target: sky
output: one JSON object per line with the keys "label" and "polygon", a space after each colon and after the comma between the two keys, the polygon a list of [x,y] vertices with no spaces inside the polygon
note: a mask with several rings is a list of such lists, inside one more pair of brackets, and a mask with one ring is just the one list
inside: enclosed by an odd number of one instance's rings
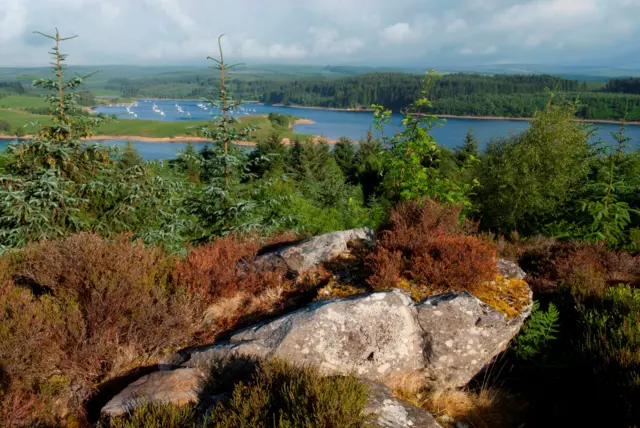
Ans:
{"label": "sky", "polygon": [[331,65],[415,66],[449,65],[468,66],[483,64],[578,64],[596,66],[640,68],[640,0],[228,0],[0,0],[0,66],[42,66],[47,64],[51,41],[32,32],[52,33],[57,26],[63,36],[79,35],[64,45],[70,64],[101,65],[105,64],[196,65],[217,54],[217,36],[224,33],[223,49],[228,58],[249,63],[284,63]]}

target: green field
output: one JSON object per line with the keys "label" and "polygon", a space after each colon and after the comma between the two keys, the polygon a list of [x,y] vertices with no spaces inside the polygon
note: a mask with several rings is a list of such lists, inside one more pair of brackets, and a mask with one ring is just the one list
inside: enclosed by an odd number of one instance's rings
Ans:
{"label": "green field", "polygon": [[40,108],[47,107],[48,105],[43,97],[37,96],[15,95],[11,95],[1,98],[0,99],[0,109],[5,109],[9,108],[13,109],[36,108]]}
{"label": "green field", "polygon": [[[127,136],[135,136],[155,138],[160,138],[186,136],[196,136],[196,129],[189,128],[205,126],[208,121],[164,121],[122,119],[106,122],[99,128],[98,135]],[[42,108],[45,104],[35,104],[37,100],[43,100],[35,97],[22,97],[16,96],[0,99],[0,121],[7,121],[10,125],[12,134],[17,129],[33,122],[44,124],[50,123],[49,116],[32,114],[17,107],[19,104],[23,108],[38,106]],[[277,128],[265,116],[249,116],[241,118],[239,126],[249,126],[257,128],[249,137],[249,141],[258,141],[266,138],[276,131],[283,137],[291,138],[296,135],[303,138],[308,136],[295,133],[287,129]],[[2,107],[1,103],[11,97],[10,109]],[[24,128],[25,134],[32,134],[36,128],[28,126]]]}
{"label": "green field", "polygon": [[[196,129],[188,129],[194,127],[200,127],[207,124],[207,121],[163,121],[123,119],[121,120],[108,122],[100,127],[99,134],[103,135],[124,136],[134,136],[159,138],[185,136],[196,136]],[[276,129],[271,122],[265,116],[249,116],[241,119],[239,126],[251,126],[257,128],[248,139],[251,141],[257,141],[265,139],[274,132],[278,132],[283,137],[292,138],[295,134],[305,138],[305,135],[297,134],[289,130]]]}

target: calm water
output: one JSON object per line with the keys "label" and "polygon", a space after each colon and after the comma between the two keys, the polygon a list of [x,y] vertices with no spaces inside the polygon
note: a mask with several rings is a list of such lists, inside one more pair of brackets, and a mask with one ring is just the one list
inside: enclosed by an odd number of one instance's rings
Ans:
{"label": "calm water", "polygon": [[[332,139],[344,136],[357,140],[365,136],[372,123],[372,112],[352,112],[315,109],[266,106],[258,104],[245,104],[242,110],[234,111],[234,116],[265,114],[272,112],[291,115],[312,120],[313,124],[295,125],[295,131],[306,134],[319,135]],[[97,108],[98,112],[117,115],[122,119],[143,119],[173,121],[184,121],[185,127],[189,126],[189,121],[208,119],[212,116],[211,111],[198,106],[199,101],[170,100],[139,100],[137,105],[130,107],[128,112],[126,107],[114,105]],[[493,138],[505,137],[512,133],[516,133],[527,128],[529,123],[523,121],[503,120],[448,119],[443,122],[444,126],[433,128],[432,135],[440,145],[453,149],[461,144],[469,128],[473,129],[474,133],[483,145]],[[186,148],[186,143],[155,143],[131,141],[143,157],[148,160],[168,159],[173,158],[178,151]],[[613,142],[610,133],[619,130],[616,124],[599,124],[600,128],[597,136],[606,141]],[[640,148],[640,126],[628,126],[627,135],[632,138],[631,146],[635,149]],[[401,115],[394,115],[392,124],[387,125],[385,134],[391,134],[400,128]],[[111,144],[121,146],[127,143],[123,140],[103,140],[103,144]],[[9,140],[0,140],[0,150],[5,147]],[[195,143],[200,148],[208,143]]]}

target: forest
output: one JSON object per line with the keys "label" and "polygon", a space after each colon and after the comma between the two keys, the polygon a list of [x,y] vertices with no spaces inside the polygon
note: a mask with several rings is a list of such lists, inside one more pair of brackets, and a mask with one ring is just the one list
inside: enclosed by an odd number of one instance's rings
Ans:
{"label": "forest", "polygon": [[[295,139],[285,146],[277,132],[261,140],[253,151],[242,151],[233,145],[254,130],[224,114],[236,106],[228,97],[238,86],[218,87],[206,102],[218,105],[223,114],[199,126],[196,133],[212,142],[200,151],[190,146],[169,162],[145,162],[130,145],[122,150],[85,141],[110,118],[79,114],[86,76],[69,77],[61,64],[50,78],[34,79],[34,88],[45,93],[51,120],[40,125],[32,140],[15,141],[0,157],[0,426],[196,427],[283,426],[367,426],[358,415],[343,425],[346,405],[361,411],[360,387],[322,381],[315,375],[281,367],[265,367],[260,382],[241,385],[206,416],[195,407],[146,406],[116,418],[102,419],[95,409],[113,380],[157,363],[165,352],[214,341],[265,316],[280,314],[302,299],[315,299],[331,279],[318,274],[296,283],[279,271],[260,272],[252,263],[260,248],[328,232],[368,226],[384,236],[378,246],[361,250],[363,263],[352,276],[366,292],[401,288],[418,295],[451,291],[473,291],[470,284],[491,274],[485,262],[499,256],[520,263],[533,290],[535,309],[525,326],[480,382],[452,392],[446,410],[466,426],[516,427],[521,426],[635,426],[640,418],[640,150],[627,139],[623,121],[614,147],[589,142],[589,127],[574,120],[582,107],[563,98],[564,90],[607,99],[612,94],[587,94],[580,84],[548,77],[410,76],[387,74],[349,78],[336,83],[286,84],[295,94],[315,93],[322,100],[378,101],[372,114],[372,126],[383,131],[394,108],[403,110],[405,130],[357,142],[342,138],[332,149],[325,141]],[[541,102],[528,106],[533,119],[528,130],[491,143],[482,152],[471,130],[456,150],[442,149],[430,134],[437,117],[427,114],[449,97],[481,100],[478,90],[516,101],[526,94]],[[412,401],[441,417],[443,396],[422,388]],[[60,34],[53,35],[53,63],[64,64]],[[337,297],[349,296],[356,287],[351,283]],[[274,116],[270,120],[285,125],[291,118]],[[336,388],[345,388],[345,394],[332,401]],[[222,58],[213,65],[229,72]],[[432,266],[445,266],[447,275]],[[464,402],[464,411],[451,404]]]}
{"label": "forest", "polygon": [[[516,117],[531,117],[535,111],[543,108],[548,98],[545,88],[556,90],[569,100],[577,100],[580,104],[575,116],[584,119],[597,119],[614,120],[619,119],[626,113],[629,120],[640,120],[640,99],[632,86],[619,83],[627,81],[614,79],[600,92],[589,91],[587,83],[542,75],[504,76],[500,75],[490,76],[467,74],[449,74],[440,77],[430,91],[431,106],[427,112],[438,115]],[[356,76],[347,78],[297,81],[282,85],[278,90],[264,95],[260,100],[269,104],[316,106],[336,108],[368,108],[373,104],[382,104],[395,111],[399,111],[420,93],[421,76],[396,73],[376,73]]]}
{"label": "forest", "polygon": [[610,80],[602,90],[604,92],[617,93],[636,94],[640,94],[640,78],[619,78]]}

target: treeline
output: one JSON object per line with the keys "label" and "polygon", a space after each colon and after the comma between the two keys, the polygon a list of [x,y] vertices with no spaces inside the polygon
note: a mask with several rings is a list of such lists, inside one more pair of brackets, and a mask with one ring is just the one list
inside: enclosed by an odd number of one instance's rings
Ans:
{"label": "treeline", "polygon": [[602,92],[620,93],[633,94],[640,94],[640,78],[636,77],[631,77],[629,78],[623,78],[613,79],[607,82]]}
{"label": "treeline", "polygon": [[[430,91],[430,98],[433,103],[430,113],[448,115],[531,117],[535,111],[544,108],[547,98],[546,89],[556,89],[569,99],[578,101],[577,116],[584,119],[619,119],[628,108],[627,119],[640,121],[640,99],[637,79],[613,79],[602,91],[590,92],[586,83],[547,75],[485,75],[460,73],[446,75],[436,80]],[[340,78],[310,77],[283,80],[277,77],[265,78],[236,74],[228,85],[238,99],[257,100],[269,104],[295,105],[334,108],[368,108],[373,104],[382,104],[394,111],[400,111],[420,95],[423,77],[419,75],[395,72],[378,72]],[[220,81],[214,77],[193,74],[176,76],[172,75],[136,79],[116,78],[108,80],[106,88],[119,91],[126,97],[175,98],[188,98],[195,99],[215,97]]]}
{"label": "treeline", "polygon": [[[272,104],[286,104],[309,105],[336,108],[354,108],[376,104],[382,104],[395,111],[399,111],[419,96],[424,78],[422,76],[400,73],[374,73],[338,79],[317,79],[291,82],[283,85],[277,90],[264,95],[261,101]],[[450,74],[439,78],[430,92],[430,99],[435,102],[445,99],[456,99],[480,95],[543,94],[545,89],[558,87],[559,91],[567,92],[586,91],[587,87],[585,83],[544,75],[512,76],[488,76],[472,74]]]}
{"label": "treeline", "polygon": [[[433,103],[433,107],[428,112],[441,115],[472,116],[532,117],[535,112],[544,108],[548,100],[548,95],[542,94],[522,94],[508,95],[478,94],[462,97],[437,99]],[[583,119],[618,120],[626,113],[627,120],[634,121],[640,120],[640,97],[635,95],[603,93],[566,93],[563,98],[577,103],[576,108],[576,117]]]}
{"label": "treeline", "polygon": [[25,93],[25,89],[20,82],[0,82],[0,98],[4,96],[13,95],[19,95]]}
{"label": "treeline", "polygon": [[[124,97],[174,98],[191,98],[195,99],[215,96],[216,89],[220,84],[220,79],[195,74],[194,75],[174,76],[133,79],[125,78],[116,78],[107,80],[106,89],[120,91]],[[265,93],[276,90],[281,86],[280,81],[250,78],[233,78],[228,83],[233,90],[235,97],[247,100],[259,100]]]}

